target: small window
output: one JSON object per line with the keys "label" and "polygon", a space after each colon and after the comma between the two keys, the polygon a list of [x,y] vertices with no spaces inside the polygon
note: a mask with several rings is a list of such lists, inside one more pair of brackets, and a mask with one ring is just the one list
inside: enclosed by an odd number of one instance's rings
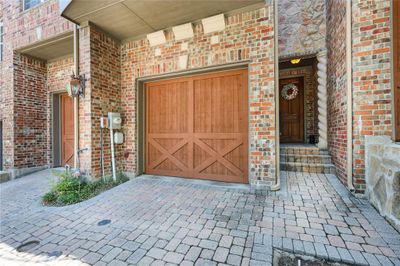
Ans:
{"label": "small window", "polygon": [[3,23],[0,19],[0,61],[3,61],[3,40],[4,30]]}
{"label": "small window", "polygon": [[32,8],[44,2],[46,0],[23,0],[23,10],[27,10]]}

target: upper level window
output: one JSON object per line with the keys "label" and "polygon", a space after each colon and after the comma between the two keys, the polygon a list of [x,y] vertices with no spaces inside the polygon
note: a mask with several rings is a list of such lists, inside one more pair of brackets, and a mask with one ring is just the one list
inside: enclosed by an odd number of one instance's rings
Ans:
{"label": "upper level window", "polygon": [[44,2],[46,0],[23,0],[23,10],[27,10],[36,6]]}
{"label": "upper level window", "polygon": [[0,61],[3,61],[3,40],[4,30],[3,23],[0,19]]}

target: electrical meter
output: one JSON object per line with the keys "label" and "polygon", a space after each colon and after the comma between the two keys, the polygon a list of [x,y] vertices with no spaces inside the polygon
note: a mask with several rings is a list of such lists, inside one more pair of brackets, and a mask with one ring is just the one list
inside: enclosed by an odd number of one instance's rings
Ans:
{"label": "electrical meter", "polygon": [[108,125],[110,130],[119,129],[121,129],[122,120],[120,116],[120,113],[109,112],[108,115],[109,125]]}

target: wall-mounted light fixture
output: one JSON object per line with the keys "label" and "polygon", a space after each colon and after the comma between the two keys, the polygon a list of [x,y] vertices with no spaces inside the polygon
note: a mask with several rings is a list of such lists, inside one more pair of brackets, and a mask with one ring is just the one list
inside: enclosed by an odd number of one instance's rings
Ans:
{"label": "wall-mounted light fixture", "polygon": [[206,34],[219,31],[223,31],[225,28],[225,19],[224,14],[220,14],[215,16],[214,16],[203,19],[202,18],[202,23],[204,31],[204,34]]}
{"label": "wall-mounted light fixture", "polygon": [[85,84],[86,78],[85,80],[85,75],[76,75],[73,73],[72,73],[70,82],[66,85],[66,89],[69,96],[72,97],[84,96]]}
{"label": "wall-mounted light fixture", "polygon": [[185,24],[173,27],[172,30],[174,34],[175,38],[175,40],[181,40],[191,38],[193,38],[194,35],[192,25],[191,23],[186,23],[188,24]]}
{"label": "wall-mounted light fixture", "polygon": [[165,35],[163,30],[159,31],[156,32],[152,33],[151,33],[147,35],[147,39],[149,40],[150,44],[150,46],[154,46],[166,43],[166,40]]}
{"label": "wall-mounted light fixture", "polygon": [[301,58],[295,58],[297,59],[292,59],[289,61],[293,64],[298,64],[301,60]]}

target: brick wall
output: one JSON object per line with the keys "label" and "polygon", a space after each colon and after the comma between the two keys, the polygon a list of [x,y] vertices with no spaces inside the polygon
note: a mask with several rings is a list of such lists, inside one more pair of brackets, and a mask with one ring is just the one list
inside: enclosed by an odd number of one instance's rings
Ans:
{"label": "brick wall", "polygon": [[[274,99],[274,82],[273,21],[267,14],[273,14],[273,8],[267,6],[266,8],[234,15],[228,17],[226,29],[222,32],[204,35],[201,24],[195,24],[194,29],[194,37],[185,41],[174,41],[172,32],[167,32],[167,43],[158,47],[150,47],[147,40],[132,41],[122,45],[121,57],[122,61],[122,111],[124,115],[124,130],[126,138],[124,147],[131,155],[128,160],[124,161],[124,171],[135,172],[137,168],[137,112],[136,108],[137,90],[135,82],[137,78],[179,71],[178,59],[180,55],[188,55],[189,60],[187,69],[201,68],[249,60],[249,94],[250,108],[249,112],[250,164],[250,181],[256,183],[258,179],[269,183],[274,179],[276,166],[275,161],[275,122]],[[214,35],[219,37],[219,43],[211,46],[210,39]],[[181,47],[183,42],[188,42],[188,51],[182,51]],[[161,56],[155,56],[155,48],[161,49]]]}
{"label": "brick wall", "polygon": [[[0,118],[3,122],[4,158],[4,163],[5,169],[22,168],[47,164],[47,154],[43,155],[44,160],[38,157],[46,148],[43,147],[43,137],[47,141],[46,133],[42,134],[38,131],[47,132],[47,122],[43,123],[42,113],[46,114],[46,101],[42,102],[40,98],[35,102],[29,102],[23,92],[30,93],[29,96],[39,97],[44,96],[46,100],[48,95],[43,95],[45,82],[45,78],[38,79],[40,72],[46,73],[45,65],[33,63],[34,60],[19,56],[15,51],[17,49],[43,39],[49,38],[58,34],[72,29],[72,23],[60,17],[57,0],[46,1],[41,5],[28,11],[22,12],[21,0],[9,0],[7,1],[2,1],[3,22],[5,31],[4,38],[4,58],[1,64]],[[39,83],[39,79],[42,86],[34,93],[30,87],[34,82]],[[21,118],[20,108],[24,109],[26,106],[35,112],[25,112],[25,117]],[[33,146],[37,145],[40,151],[35,152]],[[14,87],[18,88],[18,93],[14,95]],[[34,120],[40,120],[35,125]],[[13,83],[18,82],[21,86]],[[37,128],[40,124],[41,128]],[[35,77],[38,78],[35,82]],[[14,113],[16,109],[18,112]]]}
{"label": "brick wall", "polygon": [[346,170],[347,166],[347,108],[346,67],[346,0],[329,0],[327,3],[327,53],[328,59],[327,70],[328,114],[328,143],[329,151],[336,169],[337,175],[342,182],[346,184],[347,178]]}
{"label": "brick wall", "polygon": [[13,106],[14,122],[14,168],[26,168],[46,165],[47,151],[47,144],[46,127],[47,123],[46,110],[46,105],[47,93],[45,84],[46,80],[46,62],[21,55],[15,55],[14,62],[14,102]]}
{"label": "brick wall", "polygon": [[391,136],[392,132],[392,109],[391,78],[390,23],[390,0],[363,1],[359,0],[354,0],[352,7],[353,26],[352,24],[353,56],[353,138],[354,155],[353,162],[355,187],[358,192],[363,192],[365,189],[365,136],[378,136],[382,135]]}
{"label": "brick wall", "polygon": [[[90,76],[91,90],[91,132],[92,136],[91,141],[91,173],[92,177],[98,177],[101,173],[100,116],[107,116],[107,112],[121,112],[121,66],[120,43],[97,28],[92,26],[90,29],[90,56],[91,72]],[[111,173],[111,157],[110,138],[109,129],[103,131],[104,149],[104,158],[105,174],[108,175]],[[117,170],[122,170],[122,145],[115,144]]]}

